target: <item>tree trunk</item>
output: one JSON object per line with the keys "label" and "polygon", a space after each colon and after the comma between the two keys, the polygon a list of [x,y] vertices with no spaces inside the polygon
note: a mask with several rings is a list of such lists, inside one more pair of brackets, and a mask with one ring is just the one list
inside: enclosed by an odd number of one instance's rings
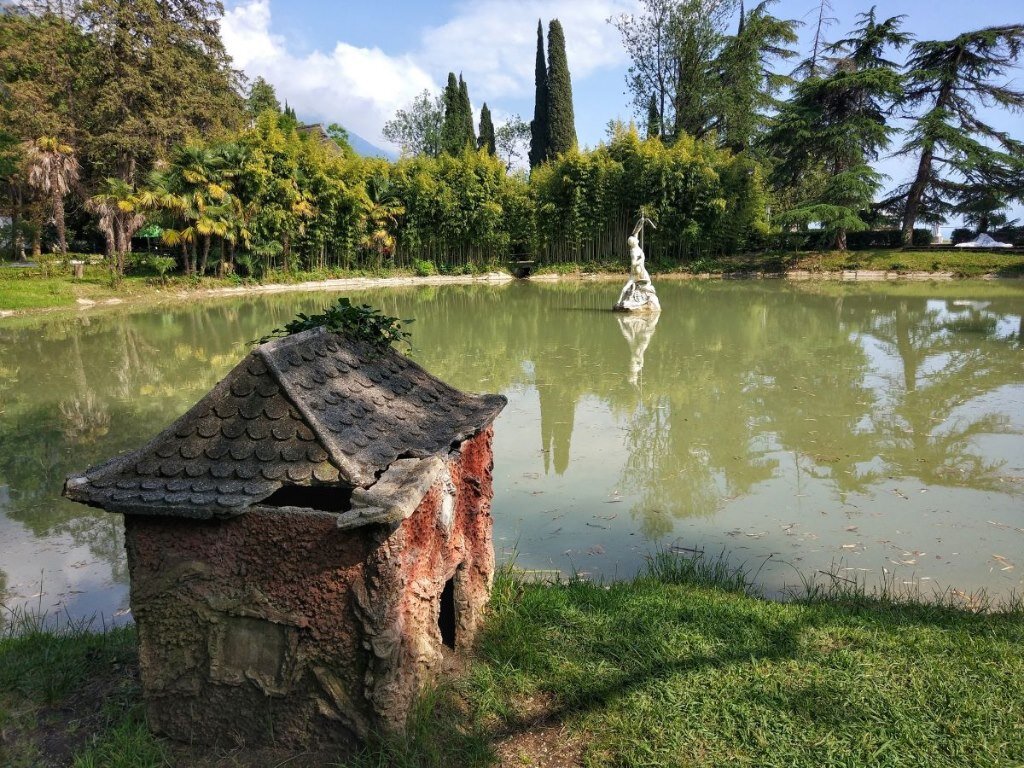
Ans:
{"label": "tree trunk", "polygon": [[[912,246],[913,231],[925,190],[932,176],[932,162],[934,155],[934,141],[930,140],[923,148],[916,176],[909,190],[902,223],[901,239],[903,247]],[[942,88],[938,95],[932,112],[943,109],[947,106],[952,94],[952,85],[947,83]],[[958,56],[957,65],[960,60]]]}
{"label": "tree trunk", "polygon": [[901,242],[904,247],[912,245],[913,232],[923,195],[931,176],[931,168],[933,152],[930,147],[922,152],[916,176],[909,190],[902,223]]}
{"label": "tree trunk", "polygon": [[34,260],[41,256],[41,238],[42,226],[41,224],[33,229],[32,242],[32,256]]}
{"label": "tree trunk", "polygon": [[12,192],[14,203],[12,214],[12,260],[25,261],[23,236],[22,231],[22,198],[21,191],[15,187]]}
{"label": "tree trunk", "polygon": [[977,234],[984,233],[988,231],[990,224],[989,214],[982,214],[979,219]]}
{"label": "tree trunk", "polygon": [[837,230],[834,245],[834,249],[841,251],[847,251],[847,229],[842,228]]}
{"label": "tree trunk", "polygon": [[61,187],[58,173],[55,168],[51,174],[51,187],[54,191],[53,207],[54,221],[58,239],[58,246],[61,253],[66,255],[68,251],[66,237],[65,212],[65,208],[63,195],[59,191]]}
{"label": "tree trunk", "polygon": [[198,273],[201,276],[205,275],[208,264],[208,259],[211,242],[211,235],[204,235],[203,238],[202,254],[200,263]]}

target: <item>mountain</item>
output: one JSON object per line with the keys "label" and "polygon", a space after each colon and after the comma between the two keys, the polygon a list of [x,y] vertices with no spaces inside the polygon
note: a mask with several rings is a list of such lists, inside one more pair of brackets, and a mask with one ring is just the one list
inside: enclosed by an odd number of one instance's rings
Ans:
{"label": "mountain", "polygon": [[346,128],[349,138],[349,142],[353,149],[360,155],[366,157],[381,157],[392,161],[398,159],[398,153],[392,150],[383,149],[374,145],[354,132],[350,129]]}

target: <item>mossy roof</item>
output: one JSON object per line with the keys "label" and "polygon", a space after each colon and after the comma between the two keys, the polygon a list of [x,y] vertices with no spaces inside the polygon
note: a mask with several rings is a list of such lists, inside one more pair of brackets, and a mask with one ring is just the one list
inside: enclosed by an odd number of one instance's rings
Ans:
{"label": "mossy roof", "polygon": [[195,406],[141,448],[114,458],[68,479],[63,493],[70,499],[116,512],[206,518],[238,515],[286,485],[333,484],[368,489],[397,461],[445,455],[457,444],[485,429],[508,402],[502,395],[470,395],[447,385],[394,349],[381,350],[318,328],[275,340],[257,347]]}

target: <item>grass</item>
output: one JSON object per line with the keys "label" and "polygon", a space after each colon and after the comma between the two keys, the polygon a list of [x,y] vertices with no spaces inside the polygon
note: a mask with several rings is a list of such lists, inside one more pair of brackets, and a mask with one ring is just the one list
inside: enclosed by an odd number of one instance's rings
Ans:
{"label": "grass", "polygon": [[[820,274],[860,271],[907,273],[950,273],[957,277],[977,277],[993,275],[1000,277],[1024,277],[1024,258],[1021,254],[975,251],[907,251],[888,249],[875,250],[783,253],[771,252],[714,257],[699,257],[680,264],[649,261],[647,266],[654,275],[681,274],[717,274],[754,273],[777,274],[798,271]],[[624,259],[610,259],[594,262],[539,265],[537,275],[550,274],[566,275],[599,272],[621,273],[624,269]]]}
{"label": "grass", "polygon": [[[681,264],[648,264],[654,274],[783,273],[789,271],[803,271],[820,274],[856,271],[951,273],[958,277],[977,277],[991,275],[1002,277],[1024,277],[1024,258],[1019,254],[988,252],[872,250],[872,251],[746,254],[729,257],[700,258]],[[45,275],[40,269],[0,266],[0,310],[26,310],[75,306],[79,299],[91,301],[128,300],[192,291],[255,284],[235,277],[226,278],[173,276],[164,281],[152,276],[129,276],[113,285],[107,270],[101,265],[87,266],[84,279],[73,280],[65,267],[52,266]],[[418,268],[403,269],[391,267],[355,270],[329,269],[305,272],[277,270],[263,275],[262,284],[289,284],[338,278],[370,278],[423,275],[428,271],[422,265]],[[535,274],[623,273],[625,266],[623,258],[583,264],[570,263],[539,266]],[[468,275],[500,269],[502,265],[482,265],[477,267],[459,266],[440,269],[439,274]]]}
{"label": "grass", "polygon": [[[460,679],[424,693],[403,737],[376,739],[357,757],[342,764],[356,768],[470,766],[536,764],[545,755],[552,765],[619,766],[1013,766],[1024,761],[1024,606],[1019,600],[996,611],[969,610],[942,597],[928,602],[887,589],[873,593],[836,577],[811,585],[788,603],[771,602],[758,597],[747,575],[730,570],[723,558],[661,554],[652,559],[649,573],[632,581],[602,585],[581,581],[548,584],[526,583],[507,573],[496,579],[491,612],[474,658]],[[73,766],[280,765],[235,753],[218,761],[149,736],[139,714],[130,628],[92,635],[74,628],[49,633],[31,625],[0,640],[0,764],[46,766],[54,728],[64,727],[58,742],[73,747]],[[106,701],[98,711],[70,717],[81,698]]]}
{"label": "grass", "polygon": [[97,632],[90,622],[48,622],[36,615],[19,613],[8,616],[0,634],[0,764],[10,768],[38,768],[48,765],[70,765],[76,768],[125,768],[163,765],[166,747],[150,735],[145,726],[136,674],[135,634],[132,628],[111,628]]}

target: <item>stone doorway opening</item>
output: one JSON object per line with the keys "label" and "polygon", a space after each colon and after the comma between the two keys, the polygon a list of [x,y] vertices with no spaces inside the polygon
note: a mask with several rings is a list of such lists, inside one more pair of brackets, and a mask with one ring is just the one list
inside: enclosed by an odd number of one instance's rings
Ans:
{"label": "stone doorway opening", "polygon": [[455,575],[446,582],[442,591],[438,619],[438,624],[443,645],[451,650],[456,648],[456,626],[457,628],[455,597]]}

